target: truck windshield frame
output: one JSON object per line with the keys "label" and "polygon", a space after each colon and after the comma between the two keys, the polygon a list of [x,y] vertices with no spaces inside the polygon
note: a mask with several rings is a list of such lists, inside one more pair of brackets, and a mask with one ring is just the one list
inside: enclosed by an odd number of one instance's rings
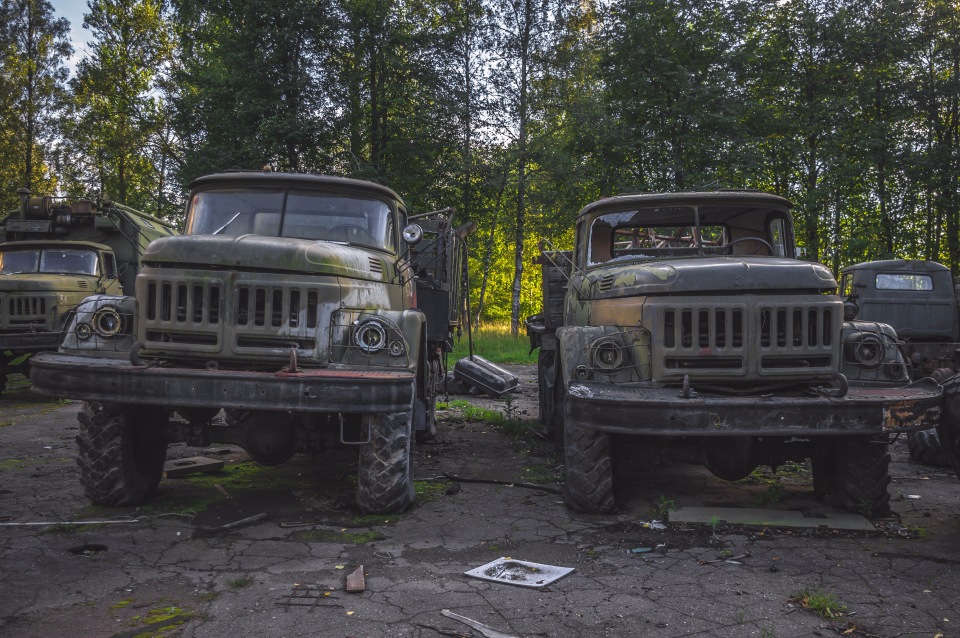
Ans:
{"label": "truck windshield frame", "polygon": [[587,219],[584,225],[585,249],[583,253],[588,268],[614,263],[655,259],[686,258],[701,256],[733,256],[784,257],[787,253],[788,234],[781,211],[754,207],[728,207],[712,204],[708,206],[669,205],[598,211]]}
{"label": "truck windshield frame", "polygon": [[242,188],[214,188],[193,192],[187,214],[185,235],[220,235],[231,236],[254,235],[325,241],[356,245],[392,253],[396,251],[395,206],[382,199],[342,193],[333,193],[303,188],[246,187]]}
{"label": "truck windshield frame", "polygon": [[0,274],[6,275],[43,273],[48,274],[70,274],[97,275],[99,271],[99,260],[96,251],[84,249],[27,249],[21,250],[0,251]]}

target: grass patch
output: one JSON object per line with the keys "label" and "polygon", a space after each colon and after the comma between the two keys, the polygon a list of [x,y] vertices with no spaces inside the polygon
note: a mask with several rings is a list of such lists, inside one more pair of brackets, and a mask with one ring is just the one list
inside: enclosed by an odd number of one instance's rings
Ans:
{"label": "grass patch", "polygon": [[[516,337],[510,334],[510,327],[508,323],[482,324],[474,330],[473,339],[474,353],[494,363],[501,364],[527,364],[536,362],[535,355],[530,355],[530,343],[523,326]],[[458,359],[469,356],[469,342],[465,334],[455,345],[451,358]]]}
{"label": "grass patch", "polygon": [[539,465],[535,465],[522,468],[522,474],[524,482],[535,483],[555,483],[563,481],[563,475],[556,466],[543,464]]}
{"label": "grass patch", "polygon": [[[509,418],[503,413],[490,409],[476,406],[466,400],[454,400],[447,403],[438,403],[437,409],[456,410],[465,421],[482,422],[487,423],[504,433],[512,437],[523,437],[528,435],[532,423],[515,418]],[[509,411],[509,405],[504,407]]]}
{"label": "grass patch", "polygon": [[0,462],[0,470],[21,470],[26,468],[27,460],[21,459],[6,459],[1,461]]}
{"label": "grass patch", "polygon": [[294,487],[298,484],[288,476],[283,475],[283,469],[278,467],[269,467],[260,465],[252,461],[247,461],[240,463],[229,465],[215,472],[193,474],[182,479],[193,485],[212,488],[216,483],[229,491],[234,490],[238,491],[255,489],[260,490],[270,490]]}
{"label": "grass patch", "polygon": [[293,538],[300,541],[309,542],[318,542],[341,543],[358,545],[385,539],[383,535],[373,530],[365,532],[348,532],[328,530],[302,530],[294,533]]}
{"label": "grass patch", "polygon": [[229,581],[228,583],[231,588],[244,588],[250,586],[254,581],[252,577],[248,575],[243,576]]}
{"label": "grass patch", "polygon": [[832,595],[822,590],[802,590],[791,597],[791,601],[795,602],[805,609],[810,610],[822,618],[833,619],[842,616],[847,610],[847,606],[841,602]]}
{"label": "grass patch", "polygon": [[415,481],[414,485],[417,501],[422,504],[438,500],[442,498],[445,493],[447,486],[445,483],[428,481]]}

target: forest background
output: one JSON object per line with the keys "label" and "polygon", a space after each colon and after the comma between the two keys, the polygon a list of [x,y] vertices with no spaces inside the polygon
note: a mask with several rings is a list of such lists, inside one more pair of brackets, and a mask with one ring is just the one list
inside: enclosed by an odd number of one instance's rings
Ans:
{"label": "forest background", "polygon": [[479,223],[471,245],[472,307],[487,322],[510,322],[514,329],[540,306],[539,269],[531,265],[540,237],[569,248],[575,214],[590,201],[623,192],[753,187],[794,201],[798,241],[808,257],[834,268],[874,258],[912,258],[938,260],[960,275],[960,5],[954,0],[89,0],[83,22],[91,37],[72,74],[69,23],[45,0],[0,0],[0,211],[18,206],[17,188],[27,186],[35,194],[106,197],[171,220],[181,221],[185,187],[197,175],[271,164],[276,170],[326,173],[379,181],[400,192],[414,213],[455,206],[458,220]]}

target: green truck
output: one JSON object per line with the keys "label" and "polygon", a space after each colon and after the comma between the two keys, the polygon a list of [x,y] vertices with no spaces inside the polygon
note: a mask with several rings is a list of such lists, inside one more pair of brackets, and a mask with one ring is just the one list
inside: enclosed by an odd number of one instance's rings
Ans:
{"label": "green truck", "polygon": [[941,418],[941,388],[932,378],[910,383],[895,331],[875,321],[846,321],[837,282],[826,266],[797,259],[790,201],[754,190],[618,195],[587,205],[577,216],[574,250],[561,252],[546,245],[538,259],[543,268],[543,312],[527,321],[532,346],[539,349],[540,417],[565,451],[566,503],[575,510],[609,513],[616,508],[615,471],[624,451],[635,454],[627,460],[655,464],[675,460],[702,463],[716,476],[729,480],[743,479],[759,466],[811,459],[815,491],[835,505],[876,517],[889,512],[888,441],[892,434],[935,427]]}
{"label": "green truck", "polygon": [[414,501],[411,439],[429,436],[434,429],[436,389],[459,315],[465,237],[475,226],[454,227],[451,210],[412,217],[395,191],[371,182],[319,175],[242,171],[204,176],[190,184],[184,235],[155,240],[145,253],[134,296],[96,295],[85,300],[71,319],[58,352],[38,355],[33,362],[33,387],[46,394],[84,400],[78,437],[80,477],[88,498],[103,505],[129,505],[146,500],[157,490],[169,441],[204,446],[216,442],[239,445],[257,461],[270,466],[282,463],[298,452],[320,452],[333,446],[353,446],[358,452],[357,505],[366,513],[402,511]]}
{"label": "green truck", "polygon": [[21,189],[21,207],[0,222],[0,392],[5,386],[7,374],[15,372],[28,373],[30,356],[38,352],[56,350],[67,318],[81,301],[92,294],[120,295],[133,289],[142,254],[151,240],[176,234],[175,227],[171,224],[114,202],[32,196],[26,189]]}

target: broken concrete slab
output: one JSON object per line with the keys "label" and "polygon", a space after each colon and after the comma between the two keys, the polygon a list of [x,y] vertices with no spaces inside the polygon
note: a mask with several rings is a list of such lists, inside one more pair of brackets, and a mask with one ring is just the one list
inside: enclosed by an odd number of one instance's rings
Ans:
{"label": "broken concrete slab", "polygon": [[365,589],[365,584],[364,569],[363,565],[359,565],[354,571],[347,575],[346,579],[345,588],[347,592],[356,593],[363,592]]}
{"label": "broken concrete slab", "polygon": [[671,511],[668,518],[671,523],[711,524],[722,523],[733,525],[760,526],[767,527],[824,528],[837,530],[858,531],[876,531],[875,527],[865,518],[856,514],[827,512],[821,516],[809,517],[798,511],[755,508],[693,507],[682,507]]}
{"label": "broken concrete slab", "polygon": [[208,458],[199,456],[167,461],[164,466],[164,478],[178,478],[192,474],[217,471],[224,467],[224,462],[221,460]]}

